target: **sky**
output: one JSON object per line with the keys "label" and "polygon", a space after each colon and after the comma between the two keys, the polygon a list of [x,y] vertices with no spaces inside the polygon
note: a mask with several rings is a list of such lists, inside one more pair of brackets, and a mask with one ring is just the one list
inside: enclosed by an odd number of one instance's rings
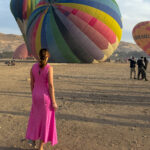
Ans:
{"label": "sky", "polygon": [[[123,24],[123,30],[122,41],[130,42],[134,43],[133,39],[132,38],[132,30],[134,26],[138,23],[142,21],[148,21],[150,18],[150,0],[116,0],[116,1],[118,4],[119,5],[122,16]],[[10,0],[0,0],[0,33],[12,34],[16,34],[21,35],[21,33],[10,10]]]}

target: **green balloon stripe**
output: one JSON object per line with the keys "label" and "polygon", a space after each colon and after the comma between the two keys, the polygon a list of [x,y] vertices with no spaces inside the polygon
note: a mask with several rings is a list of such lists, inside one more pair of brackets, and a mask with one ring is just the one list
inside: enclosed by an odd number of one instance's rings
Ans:
{"label": "green balloon stripe", "polygon": [[32,0],[31,3],[31,9],[32,11],[34,7],[35,9],[35,0]]}
{"label": "green balloon stripe", "polygon": [[50,20],[51,18],[51,23],[53,34],[59,49],[61,53],[66,60],[71,63],[72,62],[76,63],[80,63],[80,60],[73,54],[71,49],[70,49],[66,43],[66,42],[61,34],[57,25],[55,21],[54,14],[52,11],[52,8],[51,10],[52,14]]}
{"label": "green balloon stripe", "polygon": [[117,6],[119,9],[118,5],[115,0],[112,0]]}

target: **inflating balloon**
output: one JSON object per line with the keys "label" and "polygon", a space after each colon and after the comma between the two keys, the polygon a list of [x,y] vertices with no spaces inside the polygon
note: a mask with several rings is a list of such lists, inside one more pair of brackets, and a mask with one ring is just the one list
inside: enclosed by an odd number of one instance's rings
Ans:
{"label": "inflating balloon", "polygon": [[[25,43],[27,43],[26,34],[27,22],[31,14],[36,7],[40,0],[11,0],[10,4],[10,8],[13,15],[23,35],[23,37],[25,41]],[[30,48],[27,46],[29,54],[32,55]]]}
{"label": "inflating balloon", "polygon": [[15,18],[17,23],[18,23],[18,27],[19,26],[21,31],[23,35],[24,36],[25,36],[26,30],[27,21],[30,16],[32,12],[36,7],[36,6],[39,2],[41,0],[11,0],[10,5],[10,7],[11,11]]}
{"label": "inflating balloon", "polygon": [[51,60],[55,62],[67,62],[76,63],[83,62],[90,63],[103,61],[110,57],[115,50],[118,46],[121,39],[122,31],[122,23],[120,11],[118,6],[114,0],[67,0],[56,0],[52,1],[48,0],[42,0],[41,2],[31,15],[28,21],[27,31],[26,33],[27,39],[27,43],[28,47],[32,50],[32,54],[38,59],[38,53],[41,48],[47,48],[51,55]]}
{"label": "inflating balloon", "polygon": [[14,53],[13,56],[14,59],[26,59],[28,56],[28,52],[27,48],[25,44],[22,44],[18,47],[17,48]]}
{"label": "inflating balloon", "polygon": [[149,55],[150,55],[150,21],[146,21],[144,22],[138,23],[134,28],[132,32],[133,37],[137,45]]}
{"label": "inflating balloon", "polygon": [[83,62],[90,63],[103,61],[110,57],[115,50],[118,46],[121,39],[122,33],[122,23],[120,11],[118,6],[115,0],[51,0],[11,0],[11,9],[14,16],[22,32],[30,54],[31,52],[38,60],[38,53],[41,48],[47,48],[51,55],[51,60],[55,62],[67,62],[76,63]]}

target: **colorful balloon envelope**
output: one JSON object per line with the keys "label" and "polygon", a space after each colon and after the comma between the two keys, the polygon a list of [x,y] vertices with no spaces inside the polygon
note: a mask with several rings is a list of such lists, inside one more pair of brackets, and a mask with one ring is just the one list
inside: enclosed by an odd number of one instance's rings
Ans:
{"label": "colorful balloon envelope", "polygon": [[149,55],[150,55],[150,21],[146,21],[144,22],[138,23],[134,28],[132,32],[133,37],[137,45]]}
{"label": "colorful balloon envelope", "polygon": [[41,0],[36,8],[29,17],[28,22],[26,34],[26,41],[29,53],[31,53],[38,59],[39,50],[42,48],[47,48],[51,55],[51,61],[56,62],[79,63],[81,62],[86,63],[94,63],[104,61],[111,56],[118,46],[121,39],[122,33],[122,23],[120,11],[118,6],[115,0]]}
{"label": "colorful balloon envelope", "polygon": [[28,56],[28,51],[26,45],[27,44],[20,44],[22,45],[18,46],[13,55],[13,58],[16,59],[26,59]]}
{"label": "colorful balloon envelope", "polygon": [[14,15],[15,19],[18,24],[23,35],[24,36],[25,36],[27,23],[28,19],[33,11],[36,7],[36,6],[39,2],[41,0],[11,0],[10,4],[10,8],[13,15]]}

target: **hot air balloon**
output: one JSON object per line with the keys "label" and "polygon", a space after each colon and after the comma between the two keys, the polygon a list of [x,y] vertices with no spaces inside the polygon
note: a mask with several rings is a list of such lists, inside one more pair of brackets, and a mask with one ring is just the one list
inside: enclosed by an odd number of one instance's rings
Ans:
{"label": "hot air balloon", "polygon": [[47,48],[51,55],[51,60],[55,62],[80,63],[80,62],[89,63],[93,63],[97,62],[104,61],[111,56],[118,46],[121,39],[122,33],[122,23],[120,11],[118,6],[115,0],[68,0],[41,0],[40,2],[30,16],[28,20],[27,30],[25,35],[27,40],[26,42],[29,51],[32,50],[32,54],[38,59],[38,53],[41,48]]}
{"label": "hot air balloon", "polygon": [[18,47],[17,48],[14,53],[13,56],[14,59],[26,59],[28,56],[28,52],[27,48],[25,44],[22,44]]}
{"label": "hot air balloon", "polygon": [[144,22],[138,23],[134,28],[132,32],[133,37],[136,43],[141,49],[145,51],[145,53],[147,53],[150,57],[150,21],[146,21]]}
{"label": "hot air balloon", "polygon": [[[10,4],[10,8],[13,15],[23,35],[23,37],[26,43],[26,32],[27,22],[31,14],[36,7],[40,0],[11,0]],[[29,54],[32,55],[31,52],[30,48],[28,47]]]}
{"label": "hot air balloon", "polygon": [[25,36],[26,30],[27,21],[32,12],[36,7],[36,6],[39,2],[41,0],[11,0],[10,4],[10,8],[12,13],[13,14],[15,19],[18,24],[23,35],[24,36]]}

